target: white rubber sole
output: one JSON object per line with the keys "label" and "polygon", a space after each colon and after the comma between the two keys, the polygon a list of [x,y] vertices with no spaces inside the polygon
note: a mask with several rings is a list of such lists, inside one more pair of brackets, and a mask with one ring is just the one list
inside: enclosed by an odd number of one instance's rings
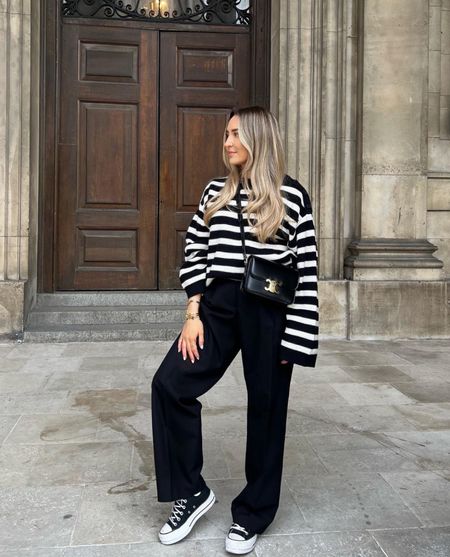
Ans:
{"label": "white rubber sole", "polygon": [[257,533],[253,537],[246,541],[241,541],[233,540],[227,537],[226,538],[226,551],[233,554],[245,554],[251,552],[254,548],[256,544],[257,540]]}
{"label": "white rubber sole", "polygon": [[202,516],[211,508],[215,501],[215,496],[212,490],[210,490],[210,493],[206,501],[200,506],[196,510],[190,517],[183,526],[176,530],[168,533],[164,534],[159,533],[159,538],[162,544],[167,545],[173,544],[178,542],[185,538],[188,535],[199,518]]}

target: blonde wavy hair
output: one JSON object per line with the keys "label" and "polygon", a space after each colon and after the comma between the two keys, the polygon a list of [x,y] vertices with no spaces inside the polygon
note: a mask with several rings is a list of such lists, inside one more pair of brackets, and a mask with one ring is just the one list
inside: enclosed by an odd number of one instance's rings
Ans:
{"label": "blonde wavy hair", "polygon": [[[264,243],[270,238],[274,238],[278,229],[286,215],[286,210],[282,198],[281,187],[285,174],[285,157],[278,122],[271,112],[259,106],[252,106],[232,111],[228,121],[234,116],[239,116],[239,136],[241,143],[249,153],[246,163],[241,168],[230,163],[224,146],[223,151],[223,160],[229,171],[225,184],[218,195],[207,205],[204,216],[204,220],[207,225],[215,212],[224,207],[234,198],[240,181],[248,192],[248,205],[246,209],[247,214],[252,216],[252,231],[260,242]],[[226,128],[224,134],[224,144],[226,140]]]}

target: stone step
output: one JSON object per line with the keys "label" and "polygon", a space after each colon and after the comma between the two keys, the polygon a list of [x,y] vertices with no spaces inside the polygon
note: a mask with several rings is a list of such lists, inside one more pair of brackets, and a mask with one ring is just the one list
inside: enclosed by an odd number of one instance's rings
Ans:
{"label": "stone step", "polygon": [[51,294],[39,294],[35,306],[28,316],[28,321],[24,333],[24,340],[31,342],[64,342],[130,340],[173,340],[182,328],[186,306],[186,295],[184,291],[121,292],[115,291],[101,292],[67,292]]}
{"label": "stone step", "polygon": [[76,325],[47,325],[45,328],[28,326],[24,333],[24,342],[38,342],[42,343],[51,342],[74,342],[132,340],[174,340],[177,336],[181,329],[181,324],[167,322],[162,326],[156,323],[142,324],[110,324],[106,325],[98,324],[84,325],[80,324]]}
{"label": "stone step", "polygon": [[144,324],[155,323],[163,325],[165,323],[182,323],[185,312],[185,304],[179,305],[139,306],[61,306],[38,306],[30,313],[27,328],[44,328],[48,325],[60,325],[97,324],[106,326],[110,324]]}
{"label": "stone step", "polygon": [[186,304],[186,293],[181,290],[172,290],[170,291],[126,291],[75,292],[41,293],[37,295],[36,307],[71,306],[146,306],[173,305]]}

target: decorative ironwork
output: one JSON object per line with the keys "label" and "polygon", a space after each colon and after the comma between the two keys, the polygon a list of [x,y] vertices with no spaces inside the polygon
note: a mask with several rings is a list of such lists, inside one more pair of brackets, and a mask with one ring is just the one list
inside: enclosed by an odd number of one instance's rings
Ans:
{"label": "decorative ironwork", "polygon": [[62,0],[62,16],[69,17],[106,18],[121,19],[131,19],[158,22],[173,22],[240,25],[249,25],[251,20],[250,0],[207,0],[167,1],[159,0],[155,1],[141,0]]}

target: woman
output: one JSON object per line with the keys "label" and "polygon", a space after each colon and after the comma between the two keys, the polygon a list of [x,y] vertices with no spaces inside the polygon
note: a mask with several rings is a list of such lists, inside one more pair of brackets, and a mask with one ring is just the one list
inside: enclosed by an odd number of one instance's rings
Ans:
{"label": "woman", "polygon": [[[257,538],[273,520],[279,504],[288,398],[293,364],[315,367],[318,343],[317,254],[311,205],[306,189],[286,175],[281,137],[276,119],[269,111],[257,106],[233,111],[227,125],[224,138],[224,160],[230,174],[225,178],[214,179],[206,187],[186,235],[185,260],[180,271],[180,280],[188,296],[186,320],[182,330],[154,377],[152,385],[152,407],[154,450],[158,501],[174,501],[171,514],[159,533],[162,544],[176,543],[188,535],[196,521],[212,507],[216,497],[201,475],[202,464],[201,405],[197,398],[207,392],[221,377],[241,348],[248,399],[246,456],[245,469],[247,484],[231,503],[232,523],[226,538],[226,548],[230,553],[241,554],[253,551]],[[238,190],[244,218],[246,252],[289,266],[297,265],[300,276],[294,302],[288,307],[241,291],[239,283],[245,270],[237,207]]]}

